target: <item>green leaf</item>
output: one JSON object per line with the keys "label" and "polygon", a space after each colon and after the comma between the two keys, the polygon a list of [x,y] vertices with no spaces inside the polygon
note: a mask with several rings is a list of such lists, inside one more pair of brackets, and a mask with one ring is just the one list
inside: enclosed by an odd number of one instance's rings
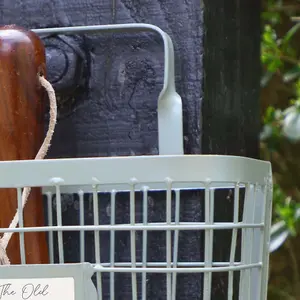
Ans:
{"label": "green leaf", "polygon": [[278,12],[274,12],[266,11],[261,14],[262,19],[266,21],[272,23],[270,24],[275,25],[281,22],[281,14]]}
{"label": "green leaf", "polygon": [[267,25],[266,24],[265,29],[262,38],[263,41],[266,45],[271,46],[271,45],[276,46],[276,39],[277,39],[275,31],[273,30],[271,26]]}
{"label": "green leaf", "polygon": [[298,77],[298,80],[296,82],[294,88],[295,86],[295,89],[296,95],[298,99],[296,99],[295,103],[295,107],[298,108],[299,108],[299,104],[300,92],[300,80]]}
{"label": "green leaf", "polygon": [[282,44],[285,44],[289,42],[294,35],[300,28],[300,23],[296,23],[285,35],[282,40]]}
{"label": "green leaf", "polygon": [[283,77],[283,81],[287,83],[291,81],[296,79],[296,78],[300,77],[300,66],[298,65],[295,66],[284,74]]}
{"label": "green leaf", "polygon": [[264,62],[267,67],[268,71],[273,73],[275,72],[283,66],[283,64],[281,60],[276,57],[272,56],[269,56],[267,60],[264,61],[266,62]]}
{"label": "green leaf", "polygon": [[275,108],[271,106],[269,106],[266,111],[264,119],[264,123],[267,124],[272,123],[274,121],[275,117]]}

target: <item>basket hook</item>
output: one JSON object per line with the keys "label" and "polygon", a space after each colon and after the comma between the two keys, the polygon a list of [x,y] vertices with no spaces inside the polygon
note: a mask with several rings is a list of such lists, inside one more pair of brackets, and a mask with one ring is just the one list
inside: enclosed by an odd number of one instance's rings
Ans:
{"label": "basket hook", "polygon": [[130,23],[126,24],[97,25],[89,26],[60,27],[52,28],[31,29],[37,34],[42,35],[65,34],[81,34],[103,32],[142,32],[149,31],[154,32],[160,35],[164,44],[164,81],[163,88],[158,97],[158,107],[157,111],[158,117],[158,133],[159,155],[179,155],[184,154],[183,147],[183,133],[182,110],[182,103],[180,95],[176,91],[175,85],[174,64],[174,48],[170,36],[157,26],[144,23]]}

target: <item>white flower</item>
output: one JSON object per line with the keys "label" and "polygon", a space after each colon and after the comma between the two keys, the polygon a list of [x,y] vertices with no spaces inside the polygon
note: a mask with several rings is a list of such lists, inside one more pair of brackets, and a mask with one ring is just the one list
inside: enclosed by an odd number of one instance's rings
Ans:
{"label": "white flower", "polygon": [[288,138],[295,141],[300,140],[300,114],[299,110],[295,107],[289,107],[285,112],[285,116],[283,120],[283,134]]}
{"label": "white flower", "polygon": [[266,124],[263,128],[262,132],[260,134],[260,140],[263,140],[261,141],[265,140],[271,136],[273,131],[272,126],[268,124]]}

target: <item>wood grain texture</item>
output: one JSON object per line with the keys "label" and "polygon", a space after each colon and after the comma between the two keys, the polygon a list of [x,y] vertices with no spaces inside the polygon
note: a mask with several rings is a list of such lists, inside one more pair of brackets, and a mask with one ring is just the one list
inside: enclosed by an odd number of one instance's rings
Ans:
{"label": "wood grain texture", "polygon": [[258,139],[259,139],[260,123],[259,115],[260,105],[259,101],[261,68],[260,61],[260,6],[261,1],[246,0],[230,1],[223,0],[216,2],[205,0],[205,8],[204,19],[206,29],[204,43],[204,68],[205,72],[204,83],[204,97],[208,100],[203,102],[203,144],[202,148],[204,153],[236,155],[258,158],[259,154]]}
{"label": "wood grain texture", "polygon": [[[204,22],[205,26],[204,49],[204,99],[202,108],[203,126],[202,151],[208,154],[222,154],[244,156],[255,158],[259,158],[260,107],[259,97],[260,89],[260,21],[261,1],[245,0],[232,1],[224,0],[216,1],[204,0]],[[215,199],[215,221],[222,222],[233,222],[234,191],[221,191],[216,192]],[[232,232],[228,230],[221,230],[214,233],[214,250],[213,256],[215,261],[229,261]],[[213,282],[212,299],[227,299],[228,273],[213,273]],[[237,271],[234,280],[234,295],[238,295],[238,287],[239,275]],[[239,233],[236,252],[236,259],[239,260],[240,254],[241,237]],[[243,204],[241,200],[239,212],[243,212]],[[240,200],[245,196],[241,192]]]}
{"label": "wood grain texture", "polygon": [[[43,141],[44,123],[45,94],[44,90],[40,85],[37,77],[39,73],[46,74],[45,56],[43,44],[39,38],[31,32],[27,32],[21,28],[13,26],[0,27],[0,138],[1,142],[0,149],[0,160],[16,160],[33,159],[37,153]],[[26,259],[27,263],[44,263],[48,261],[48,252],[47,248],[46,237],[44,233],[25,233],[25,245]],[[41,190],[34,188],[31,193],[27,204],[24,210],[24,222],[25,226],[44,226],[43,207]],[[1,206],[0,215],[0,227],[8,227],[16,212],[17,206],[17,194],[15,189],[0,189]],[[20,256],[19,235],[15,233],[12,237],[7,248],[7,253],[12,265],[20,263]]]}
{"label": "wood grain texture", "polygon": [[[76,103],[68,113],[61,112],[49,157],[68,157],[129,155],[154,154],[158,152],[156,107],[158,95],[162,88],[163,78],[163,45],[159,37],[150,33],[123,36],[115,35],[73,36],[67,41],[74,48],[79,45],[87,57],[89,73],[88,81],[85,90],[88,94],[78,92],[69,97]],[[202,82],[202,10],[198,0],[133,1],[129,0],[110,1],[78,0],[58,0],[45,2],[41,0],[23,0],[13,5],[3,0],[0,3],[0,9],[3,13],[0,23],[5,24],[15,23],[30,28],[118,23],[145,22],[159,26],[171,36],[175,44],[176,62],[176,83],[179,94],[182,96],[184,109],[184,120],[185,148],[187,153],[200,153]],[[62,43],[54,38],[48,37],[47,43]]]}
{"label": "wood grain texture", "polygon": [[[49,36],[44,39],[47,44],[58,46],[63,42],[69,45],[68,51],[86,57],[87,71],[81,92],[76,92],[71,95],[60,95],[61,100],[68,96],[72,103],[70,110],[60,109],[58,122],[48,157],[77,157],[158,154],[157,125],[157,100],[163,84],[163,44],[160,38],[153,33],[127,35],[62,36],[58,38]],[[202,8],[197,0],[153,0],[149,1],[125,0],[112,1],[76,0],[58,0],[46,2],[42,0],[21,0],[13,5],[6,1],[0,0],[0,11],[4,12],[0,18],[0,23],[5,24],[15,23],[30,28],[118,23],[145,22],[159,26],[169,34],[174,42],[176,62],[176,84],[178,92],[182,96],[184,115],[184,137],[186,153],[201,153],[201,117],[202,87],[202,34],[203,30],[202,17]],[[203,261],[203,247],[202,234],[198,231],[188,231],[181,235],[178,258],[181,261]],[[202,289],[202,274],[180,274],[177,279],[177,299],[201,299]],[[203,208],[202,197],[196,193],[188,192],[182,194],[181,221],[203,221]],[[161,232],[149,232],[148,237],[148,261],[164,261],[166,250],[165,234]],[[147,279],[147,299],[166,299],[166,280],[164,274],[148,274]],[[71,195],[62,195],[63,223],[67,225],[78,224],[78,197]],[[165,194],[155,193],[149,196],[149,222],[156,222],[165,220]],[[75,262],[79,260],[79,235],[74,232],[65,232],[64,237],[65,262]],[[116,234],[115,261],[125,262],[130,260],[130,235],[124,231]],[[132,300],[130,274],[115,274],[115,299]],[[120,194],[117,199],[116,216],[116,223],[127,223],[129,219],[129,196]],[[109,207],[110,198],[106,195],[100,195],[99,212],[101,225],[110,223]],[[93,233],[86,233],[86,260],[95,262],[95,255],[93,245],[94,240]],[[101,261],[108,261],[110,250],[108,233],[101,233]],[[85,200],[85,222],[90,225],[93,221],[91,194],[87,194]],[[103,299],[109,299],[109,274],[103,274]],[[141,221],[142,200],[138,195],[136,201],[137,213],[136,220]],[[57,88],[68,85],[68,78],[63,77],[57,82],[53,82]],[[141,233],[137,233],[137,256],[141,259]],[[55,223],[56,208],[53,204],[53,215]],[[139,294],[140,290],[141,275],[138,275]],[[57,76],[58,72],[48,72]],[[48,62],[54,61],[55,56]]]}

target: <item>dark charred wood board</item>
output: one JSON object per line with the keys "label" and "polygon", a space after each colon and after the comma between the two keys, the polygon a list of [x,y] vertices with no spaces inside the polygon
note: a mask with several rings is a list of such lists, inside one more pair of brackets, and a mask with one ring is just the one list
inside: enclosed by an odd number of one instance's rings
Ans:
{"label": "dark charred wood board", "polygon": [[[203,62],[204,78],[203,87],[204,99],[202,109],[203,124],[202,129],[202,154],[219,154],[234,155],[258,158],[259,154],[260,108],[259,100],[261,67],[260,62],[260,22],[261,0],[244,0],[232,1],[224,0],[216,1],[204,0],[204,26],[205,30],[204,39],[204,58]],[[214,218],[219,221],[232,222],[233,218],[233,203],[234,191],[219,191],[215,196],[215,209]],[[214,261],[229,261],[232,230],[217,230],[214,234]],[[213,274],[213,281],[212,299],[227,299],[228,272]],[[238,290],[239,272],[235,272],[234,283],[234,299],[238,299]],[[240,255],[241,235],[239,235],[236,252],[238,261]],[[243,192],[241,198],[245,197]],[[242,204],[239,211],[243,209]]]}
{"label": "dark charred wood board", "polygon": [[[70,100],[60,112],[60,118],[49,157],[72,157],[158,154],[156,110],[158,95],[162,88],[163,78],[163,45],[161,39],[153,33],[144,34],[131,34],[126,36],[107,34],[80,37],[66,38],[71,47],[81,50],[87,58],[88,70],[86,87],[82,93],[69,94]],[[1,24],[15,23],[30,28],[36,28],[60,26],[74,26],[119,23],[146,22],[159,26],[171,36],[176,50],[176,83],[178,92],[182,97],[184,109],[186,150],[189,153],[200,153],[200,121],[202,93],[202,59],[203,47],[202,10],[198,0],[180,1],[175,4],[174,0],[162,1],[140,1],[124,0],[120,1],[68,0],[61,1],[23,0],[13,4],[0,0]],[[59,41],[53,39],[51,44],[61,46]]]}

